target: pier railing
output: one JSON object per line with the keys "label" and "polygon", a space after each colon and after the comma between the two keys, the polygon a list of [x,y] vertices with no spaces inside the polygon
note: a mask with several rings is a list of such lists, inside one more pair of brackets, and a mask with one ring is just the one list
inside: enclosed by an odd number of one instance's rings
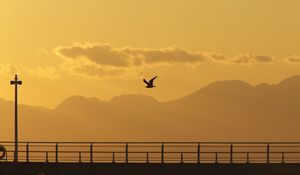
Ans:
{"label": "pier railing", "polygon": [[[300,163],[300,142],[19,142],[18,151],[18,162],[51,162],[56,163],[67,162],[90,163]],[[6,149],[6,156],[0,162],[10,162],[14,161],[14,142],[0,142]]]}

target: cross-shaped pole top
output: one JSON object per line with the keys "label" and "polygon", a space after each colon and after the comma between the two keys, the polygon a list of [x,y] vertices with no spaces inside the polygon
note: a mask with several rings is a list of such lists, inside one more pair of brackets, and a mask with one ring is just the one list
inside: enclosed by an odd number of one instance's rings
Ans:
{"label": "cross-shaped pole top", "polygon": [[18,80],[18,76],[16,74],[14,80],[15,81],[10,81],[10,84],[13,85],[22,85],[22,81],[20,80]]}

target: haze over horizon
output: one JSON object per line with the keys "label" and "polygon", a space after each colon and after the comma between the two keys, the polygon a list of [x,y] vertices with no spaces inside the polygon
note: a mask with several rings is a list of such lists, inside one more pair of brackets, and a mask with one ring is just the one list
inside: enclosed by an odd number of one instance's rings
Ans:
{"label": "haze over horizon", "polygon": [[[109,101],[103,101],[97,98],[88,98],[80,96],[73,96],[64,100],[53,109],[20,105],[19,118],[20,140],[45,141],[177,141],[267,141],[294,141],[299,139],[300,128],[298,127],[300,112],[299,108],[300,100],[300,76],[295,76],[283,80],[279,83],[273,85],[263,84],[256,86],[252,86],[242,81],[233,80],[215,82],[184,97],[172,101],[161,103],[152,97],[143,95],[125,95],[115,97]],[[14,102],[0,99],[2,126],[0,130],[2,140],[13,140]]]}
{"label": "haze over horizon", "polygon": [[[136,96],[134,95],[141,96],[147,96],[156,100],[157,102],[162,103],[166,103],[177,100],[183,98],[212,85],[215,84],[225,82],[238,82],[246,84],[254,88],[254,87],[265,86],[272,86],[280,84],[282,81],[286,81],[286,80],[295,78],[300,77],[300,75],[293,75],[295,76],[288,77],[279,81],[276,83],[268,83],[264,82],[257,84],[251,84],[248,82],[240,80],[233,79],[223,80],[216,81],[209,84],[203,87],[202,87],[190,92],[187,94],[183,96],[179,96],[173,99],[172,99],[165,101],[161,101],[153,96],[146,94],[132,93],[116,95],[117,96],[113,96],[109,99],[102,99],[98,97],[94,96],[87,96],[76,94],[74,94],[62,99],[55,105],[52,108],[50,107],[39,105],[33,105],[22,103],[19,105],[24,105],[28,106],[39,107],[50,109],[54,109],[62,103],[67,99],[74,97],[81,97],[89,99],[96,99],[100,100],[104,102],[109,102],[115,99],[116,98],[124,96],[132,96],[130,95]],[[13,102],[13,100],[11,100],[0,97],[0,99],[11,102]],[[141,82],[140,82],[141,84],[143,83]]]}

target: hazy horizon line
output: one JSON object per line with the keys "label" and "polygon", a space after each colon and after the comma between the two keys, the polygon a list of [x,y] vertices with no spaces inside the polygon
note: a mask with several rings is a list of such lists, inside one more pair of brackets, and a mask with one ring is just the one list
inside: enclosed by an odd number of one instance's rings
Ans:
{"label": "hazy horizon line", "polygon": [[[115,98],[117,97],[126,96],[146,96],[155,100],[159,103],[166,103],[183,98],[193,94],[194,93],[203,89],[215,83],[221,82],[225,82],[232,81],[241,82],[246,84],[253,88],[261,85],[277,85],[284,81],[294,77],[300,77],[300,74],[295,74],[297,75],[290,76],[279,81],[275,83],[268,83],[266,82],[258,83],[254,85],[244,80],[237,79],[217,80],[209,83],[193,91],[192,91],[185,95],[174,98],[170,100],[162,101],[158,99],[154,96],[149,95],[140,93],[130,93],[117,95],[113,96],[107,100],[103,100],[99,97],[95,96],[88,96],[77,94],[72,95],[64,98],[57,104],[53,107],[48,107],[40,105],[31,105],[27,104],[19,103],[19,105],[34,107],[40,107],[53,110],[54,109],[56,108],[62,103],[66,100],[73,97],[81,97],[87,99],[91,99],[95,98],[100,101],[105,102],[109,102]],[[0,99],[9,102],[13,102],[13,99],[6,99],[2,97],[0,97]]]}

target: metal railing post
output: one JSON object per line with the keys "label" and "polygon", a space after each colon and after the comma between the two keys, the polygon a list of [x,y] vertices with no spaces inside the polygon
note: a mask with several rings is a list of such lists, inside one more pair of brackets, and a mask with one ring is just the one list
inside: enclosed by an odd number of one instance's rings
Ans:
{"label": "metal railing post", "polygon": [[91,143],[90,146],[90,163],[93,163],[93,143]]}
{"label": "metal railing post", "polygon": [[198,143],[197,150],[197,162],[199,165],[200,161],[200,143]]}
{"label": "metal railing post", "polygon": [[281,160],[282,158],[281,163],[285,163],[285,156],[283,151],[282,153]]}
{"label": "metal railing post", "polygon": [[128,143],[126,143],[125,150],[125,162],[128,163],[129,162],[128,157]]}
{"label": "metal railing post", "polygon": [[270,144],[268,142],[267,147],[267,163],[270,163]]}
{"label": "metal railing post", "polygon": [[183,158],[183,153],[181,151],[181,158],[180,163],[184,163]]}
{"label": "metal railing post", "polygon": [[50,162],[48,160],[48,152],[46,152],[46,163]]}
{"label": "metal railing post", "polygon": [[147,151],[146,158],[146,163],[149,163],[149,153]]}
{"label": "metal railing post", "polygon": [[250,161],[249,158],[250,160],[249,153],[249,152],[247,152],[247,159],[246,163],[250,163]]}
{"label": "metal railing post", "polygon": [[233,161],[233,143],[230,143],[230,162],[232,165]]}
{"label": "metal railing post", "polygon": [[115,153],[113,151],[112,158],[112,163],[115,163]]}
{"label": "metal railing post", "polygon": [[[58,154],[58,143],[56,143],[55,150],[55,156],[56,162],[57,164],[59,159]],[[47,151],[47,155],[48,157],[48,153]]]}
{"label": "metal railing post", "polygon": [[164,143],[162,143],[161,148],[161,163],[164,163]]}
{"label": "metal railing post", "polygon": [[82,159],[81,152],[79,152],[79,163],[82,163]]}
{"label": "metal railing post", "polygon": [[26,162],[29,162],[29,143],[27,143],[26,146]]}

